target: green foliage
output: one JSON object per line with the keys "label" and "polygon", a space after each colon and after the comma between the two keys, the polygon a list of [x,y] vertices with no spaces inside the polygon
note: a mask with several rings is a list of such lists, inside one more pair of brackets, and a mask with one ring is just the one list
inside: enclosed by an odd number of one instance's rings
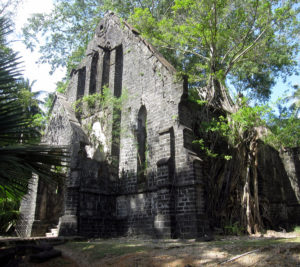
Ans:
{"label": "green foliage", "polygon": [[102,93],[96,93],[89,95],[84,96],[73,103],[74,110],[78,113],[82,113],[83,104],[86,103],[88,108],[93,110],[98,102],[102,110],[104,110],[110,107],[113,107],[117,109],[121,109],[122,105],[123,102],[128,100],[128,94],[126,90],[121,90],[123,91],[121,97],[116,97],[112,94],[111,89],[106,86],[104,86],[102,90]]}
{"label": "green foliage", "polygon": [[[258,127],[267,127],[267,122],[265,118],[269,113],[270,115],[271,109],[267,105],[261,106],[256,106],[252,107],[248,104],[248,100],[245,98],[239,99],[240,105],[239,109],[235,112],[231,114],[227,114],[226,117],[222,115],[216,118],[213,118],[209,121],[203,121],[201,124],[201,128],[200,130],[204,133],[216,133],[222,137],[226,138],[229,143],[234,147],[236,147],[243,143],[246,143],[253,137],[251,133]],[[207,142],[203,139],[198,140],[193,142],[197,144],[201,150],[205,151],[206,155],[211,157],[215,157],[219,156],[229,161],[232,157],[230,155],[226,155],[215,153],[212,149],[208,147]]]}
{"label": "green foliage", "polygon": [[28,118],[31,122],[31,126],[37,130],[37,131],[41,131],[44,129],[46,120],[45,115],[40,106],[44,104],[44,102],[40,100],[39,101],[39,96],[44,92],[42,91],[32,92],[32,88],[34,84],[36,81],[31,82],[27,79],[21,78],[17,80],[17,84],[18,90],[16,94],[16,98],[18,103],[22,108],[24,113]]}
{"label": "green foliage", "polygon": [[[291,148],[300,146],[300,121],[297,110],[296,108],[288,109],[286,106],[286,102],[288,98],[280,98],[277,102],[277,108],[272,109],[269,105],[255,106],[250,106],[247,99],[243,98],[240,101],[240,107],[237,112],[227,115],[227,117],[221,116],[217,118],[213,118],[208,122],[202,122],[202,126],[201,130],[205,133],[216,132],[227,139],[232,146],[238,146],[243,143],[247,143],[254,136],[250,133],[254,133],[257,128],[262,127],[265,129],[264,136],[260,136],[264,141],[278,149],[285,147]],[[194,142],[199,145],[200,149],[204,150],[208,156],[215,157],[219,155],[209,149],[203,138]],[[224,159],[229,160],[232,158],[228,155],[221,155]]]}
{"label": "green foliage", "polygon": [[[24,41],[27,47],[31,49],[38,47],[41,54],[40,62],[45,63],[49,63],[52,67],[52,72],[60,66],[67,66],[68,73],[79,64],[84,55],[88,43],[94,34],[95,27],[103,16],[106,11],[111,10],[116,12],[123,18],[128,18],[131,13],[133,13],[135,8],[149,8],[152,15],[158,18],[163,16],[169,12],[171,6],[174,1],[169,0],[151,1],[147,0],[135,1],[127,0],[129,1],[91,0],[80,1],[76,0],[61,0],[59,1],[54,1],[54,10],[48,14],[35,14],[28,20],[28,24],[23,29]],[[42,42],[40,36],[46,37]]]}
{"label": "green foliage", "polygon": [[[0,15],[1,17],[5,17],[8,19],[13,19],[16,14],[18,7],[19,4],[22,3],[23,0],[2,0],[0,3]],[[10,23],[12,23],[11,20]]]}
{"label": "green foliage", "polygon": [[[84,52],[89,41],[93,36],[95,27],[103,15],[103,11],[100,10],[99,0],[87,0],[83,1],[73,0],[63,0],[61,1],[55,1],[53,11],[48,14],[35,14],[29,19],[28,23],[23,29],[23,34],[25,39],[25,43],[28,48],[33,49],[37,46],[39,46],[39,50],[42,55],[40,59],[40,63],[49,63],[52,67],[52,71],[61,66],[67,66],[69,72],[75,65],[76,67],[84,55]],[[40,36],[44,36],[46,40],[44,44],[40,42]]]}
{"label": "green foliage", "polygon": [[284,100],[288,101],[292,101],[292,103],[290,107],[290,110],[297,116],[298,116],[300,109],[300,86],[298,84],[294,84],[293,87],[294,91],[292,95],[285,98]]}
{"label": "green foliage", "polygon": [[44,101],[44,106],[46,110],[45,112],[46,114],[46,122],[48,122],[51,114],[51,109],[53,105],[53,102],[55,98],[55,92],[51,93],[48,93]]}
{"label": "green foliage", "polygon": [[286,98],[280,98],[277,102],[277,107],[279,114],[276,112],[270,112],[268,115],[268,126],[270,130],[269,134],[263,139],[267,142],[272,145],[277,149],[287,147],[291,148],[300,146],[300,119],[298,115],[298,109],[296,105],[292,105],[289,110],[286,106],[286,101],[290,99],[290,97]]}
{"label": "green foliage", "polygon": [[214,86],[213,79],[224,85],[226,81],[231,80],[237,91],[245,91],[249,96],[264,100],[268,99],[276,77],[289,75],[296,70],[297,63],[296,56],[299,50],[299,43],[296,37],[299,32],[299,22],[297,18],[299,11],[299,7],[295,1],[253,1],[193,0],[176,0],[167,16],[158,19],[154,17],[148,8],[137,8],[130,18],[131,22],[146,38],[150,40],[178,70],[189,76],[190,85],[195,87]]}
{"label": "green foliage", "polygon": [[226,155],[224,155],[224,159],[228,161],[232,159],[232,156]]}
{"label": "green foliage", "polygon": [[300,233],[300,226],[295,226],[293,230],[294,232],[299,233]]}
{"label": "green foliage", "polygon": [[77,100],[73,103],[73,107],[76,113],[80,114],[83,112],[83,108],[82,104],[85,103],[87,103],[89,109],[95,108],[95,106],[96,102],[100,102],[103,98],[103,95],[100,93],[95,93],[91,95],[84,96],[81,98]]}
{"label": "green foliage", "polygon": [[219,155],[217,153],[213,153],[211,149],[209,149],[205,143],[204,139],[201,139],[193,141],[193,144],[196,144],[198,148],[199,148],[205,152],[207,156],[214,158],[215,158]]}
{"label": "green foliage", "polygon": [[119,0],[114,1],[108,0],[104,0],[103,3],[103,10],[111,10],[117,13],[118,14],[123,18],[128,19],[128,18],[137,8],[144,9],[148,9],[152,16],[158,19],[162,18],[170,13],[170,10],[173,4],[174,4],[174,0],[139,0],[141,1],[129,0],[125,1]]}
{"label": "green foliage", "polygon": [[[261,106],[257,106],[251,107],[243,100],[242,106],[237,112],[230,115],[229,124],[230,129],[228,132],[228,136],[233,144],[236,145],[243,141],[247,142],[247,138],[244,133],[249,133],[257,127],[266,126],[266,122],[263,117],[270,111],[268,106],[265,105]],[[221,127],[221,131],[223,130]]]}
{"label": "green foliage", "polygon": [[[40,135],[36,128],[32,123],[32,119],[24,109],[33,107],[27,103],[20,104],[22,100],[17,97],[21,95],[25,92],[18,82],[21,76],[20,74],[18,58],[15,52],[0,48],[0,53],[0,199],[14,199],[18,200],[28,190],[28,183],[33,173],[47,181],[55,181],[59,182],[63,177],[53,171],[53,166],[65,165],[68,155],[63,147],[53,147],[46,145],[37,145],[36,142]],[[4,36],[9,32],[7,29],[7,23],[4,19],[0,17],[0,35],[4,41]],[[28,99],[32,99],[30,93]],[[5,42],[3,42],[3,47],[5,46]]]}
{"label": "green foliage", "polygon": [[13,227],[14,227],[18,219],[19,215],[19,201],[18,199],[8,198],[0,198],[0,233],[7,233]]}
{"label": "green foliage", "polygon": [[56,87],[56,91],[62,94],[65,94],[68,86],[69,84],[69,80],[65,81],[61,81],[57,82]]}
{"label": "green foliage", "polygon": [[224,226],[224,231],[225,235],[233,235],[240,236],[244,234],[245,233],[245,229],[241,226],[240,226],[239,222],[231,223],[230,221],[230,223]]}
{"label": "green foliage", "polygon": [[300,143],[300,127],[299,118],[298,118],[294,116],[290,116],[292,117],[288,117],[279,119],[276,118],[272,121],[275,122],[271,127],[272,134],[267,137],[266,140],[277,148],[288,147],[292,148],[295,147],[299,147]]}
{"label": "green foliage", "polygon": [[[214,85],[213,79],[223,86],[230,80],[237,91],[245,91],[247,95],[263,101],[268,99],[276,78],[280,75],[284,77],[296,71],[297,67],[296,56],[299,50],[299,45],[296,37],[300,30],[298,18],[299,8],[294,0],[283,1],[277,0],[271,2],[267,0],[260,1],[252,0],[243,1],[175,0],[152,1],[148,0],[134,1],[105,1],[90,0],[84,1],[70,0],[63,0],[54,2],[55,9],[48,15],[42,14],[35,14],[23,29],[26,45],[33,49],[38,45],[43,56],[40,60],[51,64],[53,70],[60,66],[67,65],[68,71],[77,66],[83,56],[87,45],[92,36],[96,25],[107,10],[113,10],[123,18],[127,19],[148,39],[153,43],[176,68],[180,73],[185,74],[189,77],[190,87],[206,87],[210,90]],[[45,43],[39,43],[38,35],[45,36]]]}
{"label": "green foliage", "polygon": [[254,128],[262,126],[266,126],[266,122],[263,117],[270,111],[268,105],[260,106],[256,106],[252,107],[248,105],[246,98],[242,98],[241,106],[236,113],[229,114],[227,118],[220,116],[217,120],[213,119],[208,128],[208,130],[214,131],[218,131],[223,136],[227,137],[235,147],[236,145],[245,140],[246,136],[243,134],[251,132]]}

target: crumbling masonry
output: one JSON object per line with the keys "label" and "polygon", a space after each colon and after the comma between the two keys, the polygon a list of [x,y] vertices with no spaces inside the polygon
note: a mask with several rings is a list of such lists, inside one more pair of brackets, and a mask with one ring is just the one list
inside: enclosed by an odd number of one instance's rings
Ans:
{"label": "crumbling masonry", "polygon": [[[22,221],[19,232],[25,236],[44,235],[48,228],[58,224],[60,235],[77,235],[107,237],[125,235],[145,235],[155,237],[174,238],[178,237],[189,238],[201,236],[209,230],[209,219],[206,215],[205,200],[205,177],[203,177],[203,162],[197,153],[193,150],[194,128],[199,121],[198,113],[187,104],[187,84],[183,81],[178,81],[174,68],[126,22],[120,22],[119,18],[112,13],[107,15],[97,27],[95,35],[86,52],[86,56],[77,69],[72,71],[66,95],[57,94],[53,106],[46,137],[46,142],[57,145],[66,145],[70,148],[71,164],[65,184],[58,187],[45,185],[35,177],[28,195],[21,205]],[[78,104],[75,112],[73,103],[85,96],[103,93],[107,87],[116,99],[126,94],[128,99],[123,99],[120,107],[112,102],[108,105],[99,101],[95,103],[82,102]],[[279,205],[288,205],[288,195],[279,197],[272,201],[272,193],[269,198],[276,210]],[[300,194],[296,192],[293,199],[298,215],[292,209],[295,219],[300,218],[299,209]],[[275,174],[269,179],[275,179],[279,183],[283,183]],[[295,164],[290,166],[290,172],[295,174]],[[295,179],[295,188],[299,188],[299,180]],[[267,182],[266,188],[274,182]]]}

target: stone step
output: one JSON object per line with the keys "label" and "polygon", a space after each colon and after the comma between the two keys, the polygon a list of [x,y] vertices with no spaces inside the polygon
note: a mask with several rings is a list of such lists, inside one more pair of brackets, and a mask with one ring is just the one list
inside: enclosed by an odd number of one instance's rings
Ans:
{"label": "stone step", "polygon": [[58,234],[58,228],[52,228],[51,231],[51,233],[56,234]]}
{"label": "stone step", "polygon": [[58,237],[58,234],[56,233],[48,232],[47,234],[46,232],[46,237]]}
{"label": "stone step", "polygon": [[49,230],[51,231],[46,233],[46,237],[58,237],[58,228],[52,228]]}
{"label": "stone step", "polygon": [[46,233],[46,237],[56,237],[54,234],[50,233]]}

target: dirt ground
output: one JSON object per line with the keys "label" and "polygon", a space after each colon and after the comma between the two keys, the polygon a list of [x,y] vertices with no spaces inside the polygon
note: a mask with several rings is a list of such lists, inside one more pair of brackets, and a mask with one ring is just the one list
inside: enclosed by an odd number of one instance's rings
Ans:
{"label": "dirt ground", "polygon": [[49,261],[42,264],[36,264],[28,263],[23,266],[42,267],[58,266],[81,267],[106,266],[129,267],[185,267],[208,266],[273,266],[287,266],[300,267],[300,233],[280,233],[272,231],[268,231],[264,236],[216,237],[214,241],[207,242],[203,242],[195,240],[147,240],[123,238],[115,239],[97,239],[80,242],[69,242],[55,248],[61,250],[63,256]]}
{"label": "dirt ground", "polygon": [[217,266],[221,265],[228,266],[300,266],[300,234],[277,233],[270,231],[262,237],[257,236],[229,237],[216,237],[215,241],[207,242],[199,242],[195,240],[136,240],[131,239],[95,240],[91,240],[88,242],[69,243],[56,247],[63,252],[63,256],[73,260],[67,266],[90,266],[147,267],[185,267],[208,266]]}

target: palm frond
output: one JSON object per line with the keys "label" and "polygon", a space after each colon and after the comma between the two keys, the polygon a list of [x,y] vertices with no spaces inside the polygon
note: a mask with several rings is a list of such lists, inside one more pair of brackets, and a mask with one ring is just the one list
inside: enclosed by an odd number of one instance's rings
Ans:
{"label": "palm frond", "polygon": [[[60,183],[63,176],[64,175],[55,169],[55,166],[68,167],[68,153],[65,147],[54,147],[46,145],[21,145],[9,146],[0,148],[0,196],[5,194],[4,190],[17,196],[24,194],[27,190],[28,183],[33,173],[37,175],[49,183]],[[1,191],[1,184],[2,186],[2,192]]]}
{"label": "palm frond", "polygon": [[31,125],[31,120],[24,111],[23,107],[21,106],[18,98],[21,86],[17,86],[21,76],[21,72],[19,66],[19,59],[18,55],[9,49],[5,49],[5,44],[3,43],[4,37],[9,31],[9,23],[4,19],[0,17],[0,42],[3,42],[0,46],[0,198],[11,198],[18,199],[27,192],[29,183],[33,174],[37,175],[42,179],[48,182],[53,182],[57,183],[61,182],[64,177],[63,173],[57,170],[57,167],[67,167],[69,155],[66,147],[57,147],[46,145],[36,144],[36,140],[40,135]]}

